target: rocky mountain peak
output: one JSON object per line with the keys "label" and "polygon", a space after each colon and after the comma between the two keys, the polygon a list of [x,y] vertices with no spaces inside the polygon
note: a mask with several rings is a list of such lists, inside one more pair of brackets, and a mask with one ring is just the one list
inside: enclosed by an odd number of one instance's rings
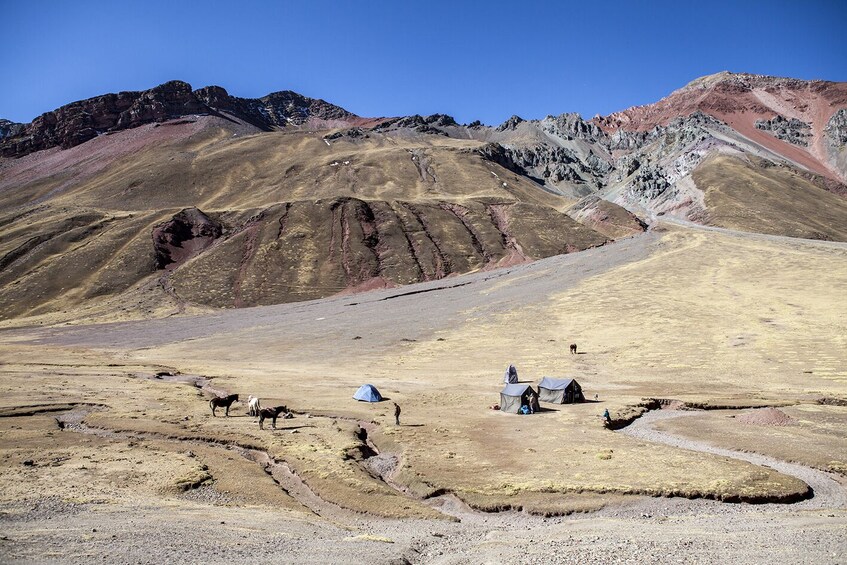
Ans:
{"label": "rocky mountain peak", "polygon": [[512,130],[516,129],[519,124],[525,121],[524,119],[516,115],[514,115],[497,127],[497,131],[501,131]]}
{"label": "rocky mountain peak", "polygon": [[194,95],[209,106],[214,107],[218,107],[226,104],[229,99],[231,98],[227,90],[220,86],[212,85],[195,90]]}
{"label": "rocky mountain peak", "polygon": [[83,143],[103,133],[133,128],[145,124],[165,121],[191,115],[229,115],[265,131],[290,125],[301,125],[312,119],[327,121],[355,120],[358,116],[323,100],[309,98],[292,91],[275,92],[258,99],[246,99],[232,96],[221,86],[209,86],[193,91],[191,85],[183,81],[173,80],[144,91],[129,91],[103,95],[71,103],[37,117],[29,124],[0,123],[0,155],[7,157],[19,157],[33,152],[58,146],[66,149]]}
{"label": "rocky mountain peak", "polygon": [[[820,136],[825,121],[839,108],[847,105],[847,83],[816,81],[724,71],[716,74],[698,78],[655,103],[632,108],[590,120],[609,134],[621,129],[633,132],[647,132],[658,126],[664,126],[674,119],[701,112],[754,136],[756,140],[769,146],[770,141],[754,131],[768,132],[776,139],[815,150],[814,139]],[[791,131],[786,133],[780,124],[766,122],[777,117],[789,123]],[[821,173],[831,175],[825,169],[808,160],[803,164]],[[817,149],[813,159],[827,160],[826,156]],[[821,122],[813,126],[814,121]]]}
{"label": "rocky mountain peak", "polygon": [[828,81],[813,80],[809,81],[795,78],[745,73],[736,73],[727,71],[717,73],[697,78],[673,93],[699,91],[714,89],[722,90],[727,92],[748,91],[759,89],[769,90],[778,89],[794,89],[807,88],[811,85],[835,84]]}

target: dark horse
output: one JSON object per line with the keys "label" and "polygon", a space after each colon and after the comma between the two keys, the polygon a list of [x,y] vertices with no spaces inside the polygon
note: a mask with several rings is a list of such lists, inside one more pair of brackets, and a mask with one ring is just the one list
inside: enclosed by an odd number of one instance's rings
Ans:
{"label": "dark horse", "polygon": [[267,418],[272,419],[272,428],[276,430],[276,421],[279,414],[288,411],[286,406],[278,406],[273,408],[264,408],[259,411],[259,425],[260,429],[263,429],[263,421]]}
{"label": "dark horse", "polygon": [[571,343],[573,344],[570,344],[570,353],[572,354],[576,354],[577,352],[577,346],[575,343]]}
{"label": "dark horse", "polygon": [[239,394],[232,394],[225,397],[216,397],[210,400],[210,405],[212,412],[213,416],[217,416],[215,412],[216,407],[225,407],[226,409],[225,415],[228,417],[228,414],[231,404],[239,399]]}

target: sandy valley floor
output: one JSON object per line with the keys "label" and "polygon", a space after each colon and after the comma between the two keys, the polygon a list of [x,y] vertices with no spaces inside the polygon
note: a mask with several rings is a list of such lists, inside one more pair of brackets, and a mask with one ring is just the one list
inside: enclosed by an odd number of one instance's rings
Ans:
{"label": "sandy valley floor", "polygon": [[[57,323],[61,318],[4,322],[0,335],[0,554],[2,562],[88,562],[93,558],[119,562],[270,560],[282,562],[403,563],[764,562],[844,563],[847,558],[847,302],[847,245],[666,225],[634,239],[512,268],[312,302],[117,323]],[[536,383],[543,375],[576,378],[592,402],[552,407],[529,417],[493,411],[507,364],[516,364],[521,380]],[[237,402],[228,418],[212,418],[207,401],[215,393],[257,394],[265,407],[284,403],[295,416],[263,431]],[[604,428],[600,415],[607,408],[619,427],[661,402],[667,408],[710,408],[702,411],[655,411],[619,432]],[[375,384],[389,400],[378,404],[357,403],[350,396],[365,381]],[[393,424],[393,401],[402,407],[401,427]],[[578,343],[579,355],[569,354],[569,343]]]}

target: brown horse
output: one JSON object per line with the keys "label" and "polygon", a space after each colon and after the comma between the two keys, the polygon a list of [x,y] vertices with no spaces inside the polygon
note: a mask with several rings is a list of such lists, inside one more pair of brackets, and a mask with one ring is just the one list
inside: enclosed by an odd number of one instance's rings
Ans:
{"label": "brown horse", "polygon": [[263,429],[263,423],[266,418],[272,419],[272,428],[276,430],[276,421],[279,414],[288,411],[286,406],[278,406],[273,408],[264,408],[259,411],[259,425],[260,429]]}
{"label": "brown horse", "polygon": [[215,409],[218,407],[226,407],[225,417],[226,415],[228,418],[228,414],[231,404],[239,399],[239,394],[232,394],[225,397],[216,397],[210,400],[210,405],[212,412],[213,416],[216,416]]}
{"label": "brown horse", "polygon": [[576,354],[577,352],[577,346],[575,343],[571,343],[573,344],[570,344],[570,353],[572,354]]}

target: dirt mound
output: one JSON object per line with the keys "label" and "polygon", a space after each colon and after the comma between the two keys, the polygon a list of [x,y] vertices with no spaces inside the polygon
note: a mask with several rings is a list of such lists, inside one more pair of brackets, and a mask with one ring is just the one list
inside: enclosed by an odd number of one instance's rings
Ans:
{"label": "dirt mound", "polygon": [[747,424],[771,426],[785,426],[794,424],[794,420],[783,412],[775,408],[762,408],[749,411],[737,417],[736,420],[742,423]]}

